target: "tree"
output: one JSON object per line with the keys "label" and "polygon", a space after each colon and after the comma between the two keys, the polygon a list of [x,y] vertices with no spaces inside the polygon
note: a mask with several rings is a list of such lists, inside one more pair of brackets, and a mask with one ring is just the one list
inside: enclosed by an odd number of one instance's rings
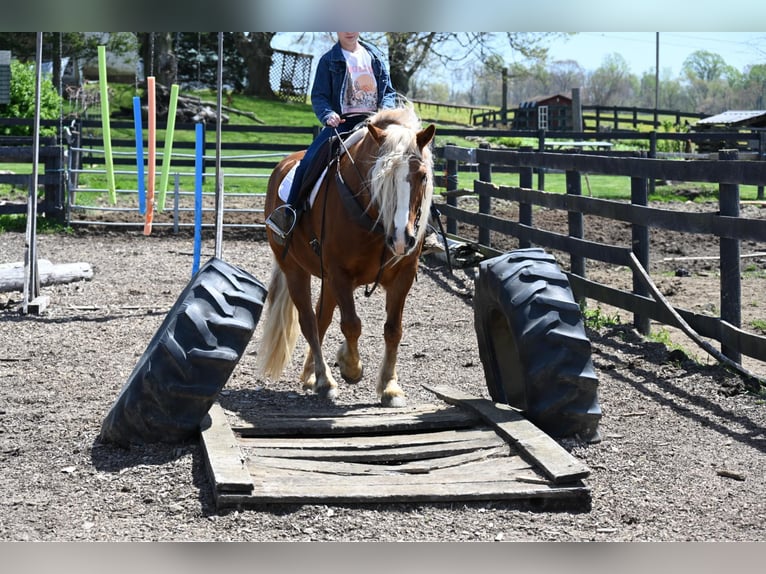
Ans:
{"label": "tree", "polygon": [[[217,87],[218,33],[187,32],[185,33],[176,33],[175,44],[175,50],[178,57],[178,80],[182,83],[188,83],[201,87]],[[246,83],[246,68],[244,59],[237,48],[235,33],[225,32],[223,44],[224,64],[223,75],[224,83],[232,86],[236,91],[243,91]]]}
{"label": "tree", "polygon": [[[0,116],[14,118],[34,118],[36,103],[36,73],[33,65],[12,60],[11,67],[10,100],[8,104],[0,105]],[[40,101],[40,119],[57,119],[61,112],[61,99],[49,78],[41,80]],[[3,135],[31,135],[31,126],[8,126],[2,129]],[[49,135],[55,132],[55,128],[41,128],[41,135]]]}
{"label": "tree", "polygon": [[698,79],[704,82],[710,82],[722,79],[727,69],[726,61],[720,55],[704,50],[698,50],[689,55],[684,62],[682,66],[683,71],[689,79]]}
{"label": "tree", "polygon": [[271,42],[276,32],[238,32],[233,34],[236,46],[246,65],[247,73],[247,86],[245,90],[245,94],[266,98],[273,98],[274,94],[270,84],[270,69],[274,50],[271,46]]}
{"label": "tree", "polygon": [[589,76],[588,98],[591,103],[597,105],[626,105],[633,97],[637,89],[637,79],[629,72],[629,67],[624,57],[617,53],[612,53],[604,58],[602,65]]}
{"label": "tree", "polygon": [[393,86],[399,93],[409,94],[411,78],[426,64],[434,61],[444,65],[464,64],[471,56],[476,55],[482,62],[494,55],[501,55],[508,47],[528,58],[543,58],[547,50],[542,46],[543,41],[559,34],[546,32],[539,33],[517,32],[503,34],[482,32],[388,32],[383,36],[373,40],[379,45],[386,44],[388,51],[389,69]]}
{"label": "tree", "polygon": [[166,86],[177,83],[178,75],[178,65],[177,58],[173,50],[174,32],[143,32],[137,34],[139,45],[139,52],[144,64],[144,76],[155,76],[157,82]]}
{"label": "tree", "polygon": [[[89,60],[96,59],[99,45],[106,45],[107,52],[119,55],[127,54],[136,50],[136,36],[131,33],[87,33],[77,32],[55,33],[45,32],[43,36],[43,58],[53,62],[52,78],[61,78],[61,58],[68,57],[75,61]],[[0,50],[11,50],[15,59],[23,62],[34,61],[36,54],[36,33],[0,33]],[[57,89],[59,82],[53,82]],[[75,64],[74,69],[79,69]]]}

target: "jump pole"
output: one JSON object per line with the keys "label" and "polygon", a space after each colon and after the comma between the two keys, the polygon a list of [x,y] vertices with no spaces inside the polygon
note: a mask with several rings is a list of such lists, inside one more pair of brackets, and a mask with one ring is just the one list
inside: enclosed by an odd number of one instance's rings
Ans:
{"label": "jump pole", "polygon": [[105,163],[107,179],[107,186],[111,203],[116,205],[116,189],[111,142],[109,111],[109,103],[107,79],[106,56],[105,45],[98,45],[99,78],[102,122],[102,128],[104,140]]}
{"label": "jump pole", "polygon": [[146,212],[146,195],[145,182],[144,157],[142,119],[141,101],[139,96],[134,96],[133,101],[135,131],[136,156],[137,176],[137,185],[139,209],[139,213],[143,216]]}
{"label": "jump pole", "polygon": [[48,298],[40,296],[40,282],[37,257],[36,238],[37,198],[39,150],[39,140],[41,105],[42,34],[38,31],[36,39],[36,81],[33,148],[32,175],[28,192],[27,220],[26,225],[24,271],[23,299],[20,311],[25,315],[32,311],[40,314],[47,306]]}
{"label": "jump pole", "polygon": [[147,204],[146,208],[144,229],[143,231],[144,235],[150,235],[152,230],[153,217],[154,211],[154,200],[156,169],[156,101],[155,80],[155,76],[148,76],[147,81],[148,123],[148,159]]}
{"label": "jump pole", "polygon": [[165,201],[169,177],[169,171],[172,153],[174,131],[179,90],[179,87],[176,83],[171,86],[170,98],[165,137],[165,144],[162,163],[158,204],[158,210],[163,212],[165,205]]}
{"label": "jump pole", "polygon": [[218,32],[218,55],[217,78],[217,110],[216,133],[216,192],[215,249],[215,257],[221,260],[222,256],[223,197],[223,173],[221,167],[222,100],[223,78],[223,44],[224,32]]}
{"label": "jump pole", "polygon": [[192,276],[196,275],[199,269],[200,262],[201,244],[202,208],[202,177],[204,162],[204,127],[202,123],[197,123],[195,127],[195,208],[194,231],[194,240],[193,261]]}

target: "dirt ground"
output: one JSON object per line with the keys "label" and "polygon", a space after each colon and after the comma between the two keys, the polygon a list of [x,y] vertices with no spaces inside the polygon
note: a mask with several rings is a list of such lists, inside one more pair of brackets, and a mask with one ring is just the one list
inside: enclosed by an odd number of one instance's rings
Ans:
{"label": "dirt ground", "polygon": [[[18,314],[19,291],[0,294],[0,541],[732,541],[757,541],[766,539],[766,447],[764,398],[748,392],[740,377],[724,369],[682,335],[671,334],[684,355],[638,336],[623,311],[623,323],[588,331],[599,381],[602,441],[593,445],[566,438],[560,444],[590,467],[591,508],[549,509],[530,504],[497,502],[370,505],[276,505],[241,511],[217,511],[199,443],[161,444],[123,449],[97,441],[100,425],[165,316],[191,278],[193,244],[190,235],[93,230],[38,237],[38,256],[56,263],[88,262],[95,272],[92,280],[42,287],[51,304],[42,316]],[[452,277],[438,260],[427,257],[408,301],[398,371],[411,405],[436,401],[420,384],[447,385],[488,399],[474,328],[472,302],[474,267],[460,269]],[[692,310],[718,309],[718,281],[714,259],[676,259],[717,255],[717,243],[700,238],[653,234],[652,277],[674,305]],[[278,408],[316,405],[317,398],[301,392],[298,381],[300,352],[280,381],[259,381],[254,366],[260,326],[219,398],[225,409]],[[357,386],[342,385],[340,403],[375,404],[374,375],[382,348],[383,296],[377,292],[370,299],[356,298],[364,326],[363,347],[369,373]],[[267,283],[271,265],[270,250],[264,242],[234,231],[224,236],[223,258]],[[750,270],[743,274],[743,327],[763,318],[761,301],[766,255],[743,259]],[[0,234],[1,262],[21,261],[24,255],[24,234]],[[619,287],[629,286],[629,271],[592,267],[587,273]],[[626,242],[625,229],[598,228],[605,241]],[[326,339],[332,353],[341,339],[335,325]],[[766,376],[766,366],[754,360],[746,365],[759,376]],[[205,237],[202,261],[213,255],[213,238]],[[764,251],[764,246],[743,244],[743,255]],[[556,225],[542,212],[535,215],[538,226]],[[764,218],[759,209],[743,216]]]}

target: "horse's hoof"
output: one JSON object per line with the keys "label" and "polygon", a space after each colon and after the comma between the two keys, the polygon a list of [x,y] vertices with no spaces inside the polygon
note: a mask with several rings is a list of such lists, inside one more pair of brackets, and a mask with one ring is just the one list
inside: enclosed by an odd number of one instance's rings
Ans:
{"label": "horse's hoof", "polygon": [[406,407],[407,403],[406,399],[403,395],[398,395],[388,396],[384,395],[381,399],[381,406],[388,408],[401,408]]}
{"label": "horse's hoof", "polygon": [[335,401],[338,397],[338,391],[337,387],[320,387],[315,389],[316,393],[323,399],[331,401]]}
{"label": "horse's hoof", "polygon": [[364,371],[363,367],[359,373],[357,377],[351,377],[346,375],[342,372],[341,371],[341,375],[345,382],[349,384],[356,384],[360,382],[363,377]]}

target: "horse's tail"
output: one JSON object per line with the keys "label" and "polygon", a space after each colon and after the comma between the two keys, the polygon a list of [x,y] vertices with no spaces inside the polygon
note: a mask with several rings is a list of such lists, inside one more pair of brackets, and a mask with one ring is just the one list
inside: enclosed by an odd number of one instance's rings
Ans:
{"label": "horse's tail", "polygon": [[273,379],[278,378],[292,357],[299,333],[298,314],[288,291],[286,277],[275,261],[273,268],[268,291],[267,306],[268,311],[263,330],[263,337],[258,350],[256,360],[256,367],[259,374],[263,377]]}

